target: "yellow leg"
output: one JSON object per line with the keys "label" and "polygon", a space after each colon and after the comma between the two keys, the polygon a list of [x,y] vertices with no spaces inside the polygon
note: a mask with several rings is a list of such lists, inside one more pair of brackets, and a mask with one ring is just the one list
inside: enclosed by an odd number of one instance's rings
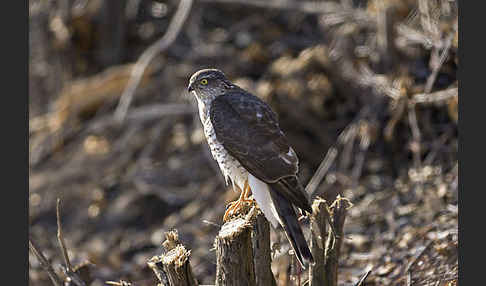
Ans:
{"label": "yellow leg", "polygon": [[240,200],[244,202],[249,202],[249,203],[253,201],[253,200],[249,198],[251,191],[249,184],[248,185],[248,180],[245,181],[244,189],[243,193],[240,196]]}
{"label": "yellow leg", "polygon": [[225,213],[223,219],[223,221],[228,221],[229,217],[231,216],[241,209],[242,205],[245,203],[251,203],[253,200],[249,198],[249,196],[251,192],[251,190],[248,184],[248,181],[245,181],[244,190],[242,191],[238,200],[230,203],[228,208]]}

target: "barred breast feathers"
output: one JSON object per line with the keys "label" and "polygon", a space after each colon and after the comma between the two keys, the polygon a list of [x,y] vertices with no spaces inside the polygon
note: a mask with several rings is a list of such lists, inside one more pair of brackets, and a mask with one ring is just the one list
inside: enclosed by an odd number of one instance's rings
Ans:
{"label": "barred breast feathers", "polygon": [[248,173],[235,158],[234,158],[226,151],[221,143],[217,140],[216,135],[209,116],[209,110],[208,106],[210,105],[212,100],[208,100],[205,102],[197,98],[200,118],[204,131],[205,136],[213,157],[217,162],[228,186],[230,181],[234,191],[236,191],[235,186],[236,184],[242,191],[244,188],[244,184],[248,177]]}

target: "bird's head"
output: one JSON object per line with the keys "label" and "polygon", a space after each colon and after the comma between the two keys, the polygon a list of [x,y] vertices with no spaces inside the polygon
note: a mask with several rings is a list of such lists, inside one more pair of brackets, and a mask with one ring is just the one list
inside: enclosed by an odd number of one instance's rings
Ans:
{"label": "bird's head", "polygon": [[206,99],[214,98],[225,93],[226,91],[234,86],[225,76],[220,70],[216,69],[203,69],[194,73],[190,78],[188,88],[188,92],[192,92],[196,97],[203,100]]}

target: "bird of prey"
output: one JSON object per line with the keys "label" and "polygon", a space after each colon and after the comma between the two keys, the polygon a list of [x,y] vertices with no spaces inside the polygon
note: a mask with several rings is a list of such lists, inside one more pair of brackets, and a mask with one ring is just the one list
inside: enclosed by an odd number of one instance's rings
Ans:
{"label": "bird of prey", "polygon": [[248,197],[251,192],[257,204],[274,228],[282,226],[300,264],[304,267],[304,260],[312,263],[313,259],[298,221],[294,206],[306,212],[313,212],[305,192],[297,177],[298,167],[298,160],[297,156],[280,127],[276,115],[267,104],[260,99],[229,81],[221,71],[216,69],[203,69],[193,74],[190,79],[188,89],[197,99],[200,118],[204,128],[204,133],[213,157],[217,161],[226,181],[242,190],[239,200],[232,203],[224,215],[224,220],[239,210],[243,203],[253,201]]}

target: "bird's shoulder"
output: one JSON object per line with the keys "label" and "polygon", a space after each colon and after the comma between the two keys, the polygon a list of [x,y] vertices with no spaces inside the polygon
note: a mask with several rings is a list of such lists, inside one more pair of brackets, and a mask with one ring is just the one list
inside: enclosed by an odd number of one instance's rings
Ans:
{"label": "bird's shoulder", "polygon": [[247,139],[247,143],[252,143],[253,146],[260,146],[271,142],[273,147],[284,153],[289,152],[289,144],[283,132],[280,128],[277,116],[273,111],[268,104],[256,96],[240,88],[235,88],[220,96],[214,99],[210,107],[210,119],[220,137],[242,137],[236,135],[246,135]]}
{"label": "bird's shoulder", "polygon": [[275,129],[279,129],[277,116],[273,111],[269,105],[258,97],[238,87],[236,87],[217,97],[211,102],[210,111],[210,116],[215,116],[223,110],[230,109],[237,115],[243,120],[249,123],[261,123],[267,125],[273,125]]}
{"label": "bird's shoulder", "polygon": [[298,171],[298,158],[280,127],[276,115],[266,103],[254,95],[240,89],[236,89],[227,92],[213,100],[210,109],[210,117],[217,139],[222,143],[226,150],[254,175],[265,182],[274,181],[286,176],[294,176]]}

